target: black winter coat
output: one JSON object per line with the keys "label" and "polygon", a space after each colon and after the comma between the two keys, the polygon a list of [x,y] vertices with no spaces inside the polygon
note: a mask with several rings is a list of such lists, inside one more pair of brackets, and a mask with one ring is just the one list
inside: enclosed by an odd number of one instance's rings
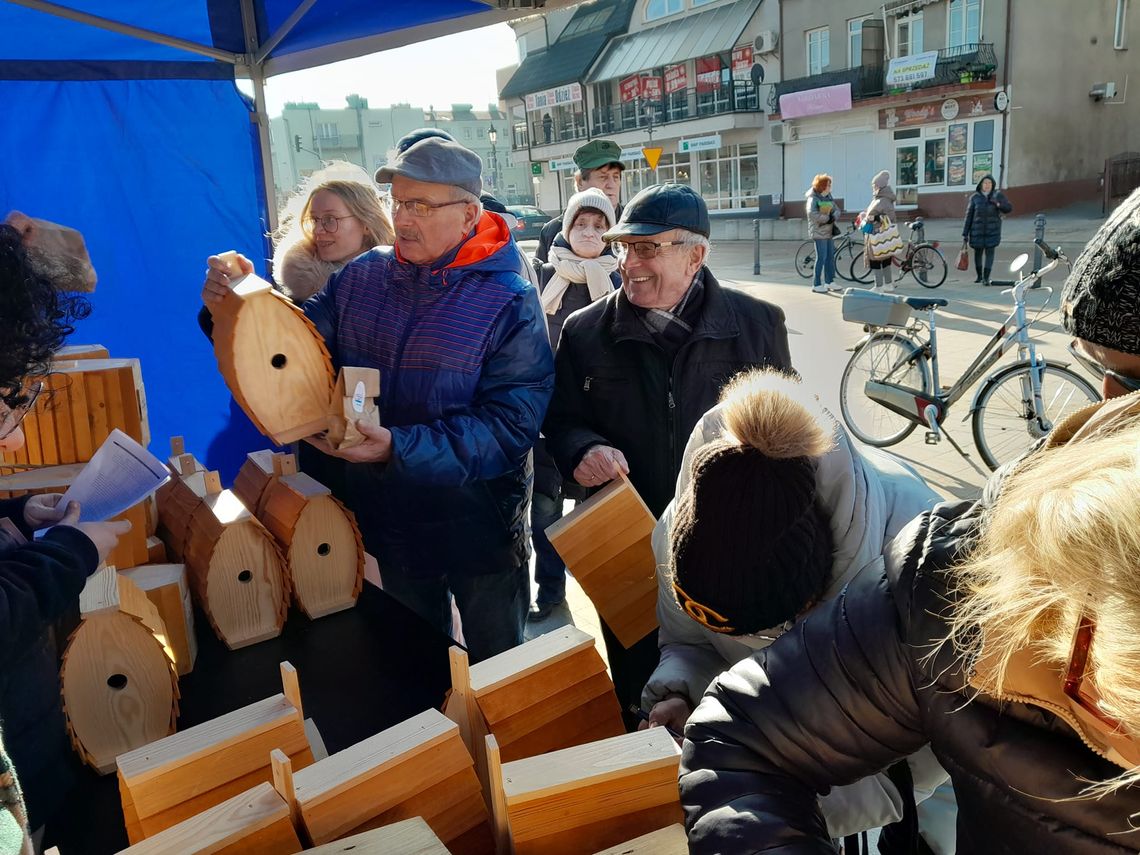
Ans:
{"label": "black winter coat", "polygon": [[916,519],[898,535],[884,558],[861,571],[838,597],[820,606],[770,647],[718,677],[687,726],[682,762],[681,794],[692,853],[832,852],[815,795],[877,772],[929,742],[938,760],[951,776],[958,804],[957,845],[958,853],[1120,853],[1140,850],[1140,831],[1129,829],[1129,816],[1140,811],[1140,787],[1127,788],[1097,801],[1077,797],[1088,781],[1103,781],[1121,774],[1121,768],[1089,750],[1069,726],[1040,707],[1007,701],[999,710],[996,700],[975,694],[949,644],[932,656],[933,644],[949,633],[942,615],[953,602],[944,571],[959,557],[982,512],[981,504],[942,505]]}
{"label": "black winter coat", "polygon": [[1012,212],[1012,206],[1005,195],[998,189],[992,175],[986,175],[982,180],[990,179],[994,187],[988,195],[982,192],[980,182],[968,201],[963,228],[963,239],[967,241],[972,248],[995,248],[1001,243],[1002,215]]}
{"label": "black winter coat", "polygon": [[725,383],[740,371],[759,366],[792,369],[783,312],[778,307],[733,289],[722,287],[705,267],[703,304],[697,324],[673,360],[657,345],[621,290],[572,315],[565,323],[555,358],[555,391],[543,427],[548,449],[568,480],[584,454],[594,445],[609,445],[622,451],[630,465],[630,480],[655,516],[659,516],[672,498],[686,443],[698,419],[715,404]]}
{"label": "black winter coat", "polygon": [[[74,779],[75,762],[68,740],[62,708],[56,655],[47,628],[75,604],[88,576],[98,567],[98,554],[92,541],[78,529],[63,526],[52,529],[41,540],[0,551],[0,650],[4,651],[0,672],[0,715],[7,749],[24,793],[31,828],[39,826],[60,808]],[[23,523],[24,499],[0,501],[0,517],[8,517],[29,539],[32,534]]]}

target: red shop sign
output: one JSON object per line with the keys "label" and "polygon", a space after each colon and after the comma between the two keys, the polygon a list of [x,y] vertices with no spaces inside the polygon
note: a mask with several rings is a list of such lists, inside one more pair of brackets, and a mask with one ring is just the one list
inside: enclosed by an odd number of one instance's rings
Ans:
{"label": "red shop sign", "polygon": [[748,78],[753,61],[753,45],[736,46],[732,52],[731,65],[733,78]]}
{"label": "red shop sign", "polygon": [[721,72],[722,64],[719,56],[697,58],[696,63],[697,91],[703,93],[710,92],[720,88],[721,83]]}
{"label": "red shop sign", "polygon": [[687,65],[683,63],[677,65],[667,66],[664,71],[664,86],[666,93],[673,93],[688,88],[687,69]]}
{"label": "red shop sign", "polygon": [[620,94],[620,98],[622,102],[627,102],[635,100],[640,97],[641,91],[641,78],[637,75],[632,75],[621,80],[619,84]]}
{"label": "red shop sign", "polygon": [[660,101],[662,98],[662,78],[658,76],[651,76],[642,78],[641,87],[642,98],[649,101]]}

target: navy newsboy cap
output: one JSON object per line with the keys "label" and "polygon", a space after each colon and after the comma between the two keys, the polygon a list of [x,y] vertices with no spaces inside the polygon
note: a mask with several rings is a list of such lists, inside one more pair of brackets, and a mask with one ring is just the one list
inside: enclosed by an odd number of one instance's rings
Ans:
{"label": "navy newsboy cap", "polygon": [[626,205],[617,224],[603,235],[603,240],[609,242],[625,236],[642,236],[658,234],[676,228],[687,230],[708,237],[710,233],[710,222],[707,206],[702,197],[687,184],[658,184],[643,189]]}

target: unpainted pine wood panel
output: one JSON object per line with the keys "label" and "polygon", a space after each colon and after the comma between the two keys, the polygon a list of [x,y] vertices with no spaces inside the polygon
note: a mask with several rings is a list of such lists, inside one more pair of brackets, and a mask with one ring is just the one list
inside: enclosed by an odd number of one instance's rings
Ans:
{"label": "unpainted pine wood panel", "polygon": [[593,637],[587,636],[589,643],[569,656],[555,659],[547,666],[486,694],[477,697],[478,707],[492,728],[497,723],[533,706],[544,703],[570,686],[605,672],[605,663],[596,649]]}
{"label": "unpainted pine wood panel", "polygon": [[593,855],[688,855],[688,844],[684,826],[680,824],[673,824],[597,852]]}
{"label": "unpainted pine wood panel", "polygon": [[257,513],[261,505],[264,491],[273,479],[272,461],[273,451],[267,449],[248,454],[235,478],[232,490],[247,508]]}
{"label": "unpainted pine wood panel", "polygon": [[72,375],[67,378],[67,403],[75,444],[76,461],[89,461],[99,446],[92,440],[92,426],[89,417],[89,405],[85,381],[81,375]]}
{"label": "unpainted pine wood panel", "polygon": [[283,625],[287,606],[287,594],[281,557],[269,535],[262,527],[250,521],[228,526],[216,543],[210,557],[205,589],[206,609],[212,623],[227,646],[233,649],[278,635]]}
{"label": "unpainted pine wood panel", "polygon": [[[680,805],[672,806],[662,805],[596,823],[580,825],[567,832],[553,832],[543,837],[516,842],[514,849],[515,855],[580,855],[593,849],[614,846],[617,842],[679,821],[681,817]],[[657,855],[666,855],[660,850],[652,850]]]}
{"label": "unpainted pine wood panel", "polygon": [[615,557],[640,543],[650,543],[653,526],[628,526],[620,530],[615,530],[605,535],[599,535],[599,539],[590,544],[579,544],[578,554],[569,556],[559,553],[568,567],[576,568],[575,578],[588,578],[597,573],[603,582],[608,574],[610,564]]}
{"label": "unpainted pine wood panel", "polygon": [[[540,729],[524,735],[501,751],[505,763],[545,753],[610,738],[624,732],[624,726],[615,728],[614,717],[616,713],[620,723],[620,705],[612,691],[607,694],[597,696],[576,709],[567,711],[557,718],[545,729]],[[549,744],[550,731],[557,733],[559,745]]]}
{"label": "unpainted pine wood panel", "polygon": [[569,529],[580,528],[583,520],[605,511],[612,515],[613,511],[606,506],[611,502],[624,503],[627,498],[627,491],[633,489],[627,477],[623,476],[614,480],[593,494],[585,501],[577,504],[571,512],[565,515],[557,522],[545,530],[549,538],[560,537]]}
{"label": "unpainted pine wood panel", "polygon": [[298,520],[288,547],[287,560],[294,598],[310,619],[349,607],[355,603],[363,573],[363,550],[351,521],[330,495],[317,494],[310,497]]}
{"label": "unpainted pine wood panel", "polygon": [[625,647],[630,647],[657,626],[656,609],[657,584],[655,574],[655,562],[649,537],[645,538],[613,557],[613,570],[605,564],[592,574],[575,577],[599,613]]}
{"label": "unpainted pine wood panel", "polygon": [[57,408],[58,404],[50,395],[41,394],[35,405],[34,412],[34,419],[30,424],[26,417],[23,425],[25,436],[32,430],[37,431],[40,438],[41,460],[44,465],[51,466],[74,461],[61,459],[55,425]]}
{"label": "unpainted pine wood panel", "polygon": [[450,855],[449,851],[421,817],[416,817],[359,834],[348,837],[308,850],[311,855],[345,855],[350,852],[354,855]]}
{"label": "unpainted pine wood panel", "polygon": [[109,359],[109,352],[106,347],[98,344],[77,344],[63,346],[53,354],[53,361],[83,360],[94,359]]}
{"label": "unpainted pine wood panel", "polygon": [[50,406],[54,413],[56,439],[60,463],[73,462],[78,461],[72,411],[68,391],[70,379],[60,375],[49,375]]}
{"label": "unpainted pine wood panel", "polygon": [[579,743],[571,737],[579,728],[592,727],[608,720],[610,727],[609,736],[618,736],[625,732],[617,699],[607,672],[603,671],[583,681],[572,684],[545,702],[527,708],[495,724],[490,730],[499,741],[504,762],[571,747]]}
{"label": "unpainted pine wood panel", "polygon": [[31,493],[64,492],[82,469],[84,464],[77,463],[45,468],[29,470],[0,475],[0,498],[16,497]]}
{"label": "unpainted pine wood panel", "polygon": [[518,680],[561,659],[569,657],[593,644],[592,637],[575,626],[567,625],[540,636],[474,665],[470,669],[471,686],[477,697],[484,697],[507,684]]}
{"label": "unpainted pine wood panel", "polygon": [[614,507],[616,514],[610,515],[600,512],[582,520],[578,527],[564,530],[557,540],[550,540],[566,564],[588,568],[604,563],[606,554],[620,550],[651,532],[655,523],[652,518],[631,500],[619,506],[616,500],[606,507]]}
{"label": "unpainted pine wood panel", "polygon": [[677,768],[681,750],[663,728],[653,728],[517,761],[504,765],[504,790],[509,805],[547,798],[560,791],[577,789],[587,784],[593,785],[615,778],[627,777],[635,772],[657,769]]}
{"label": "unpainted pine wood panel", "polygon": [[168,659],[160,643],[144,625],[126,613],[104,612],[83,620],[65,651],[61,675],[62,697],[69,726],[94,767],[103,774],[114,770],[117,756],[167,735],[174,730],[175,686]]}
{"label": "unpainted pine wood panel", "polygon": [[179,676],[191,672],[196,658],[197,646],[194,630],[193,615],[185,564],[153,564],[119,571],[141,588],[160,613],[167,632],[167,640],[175,655],[175,663]]}
{"label": "unpainted pine wood panel", "polygon": [[[294,832],[291,841],[284,829],[292,830],[288,809],[284,802],[269,784],[262,784],[137,844],[125,851],[131,855],[214,855],[225,852],[256,852],[260,855],[292,855],[302,848]],[[270,835],[261,835],[269,829]]]}
{"label": "unpainted pine wood panel", "polygon": [[110,432],[105,379],[100,371],[82,374],[82,381],[85,385],[88,404],[88,418],[93,449],[97,450],[106,439]]}
{"label": "unpainted pine wood panel", "polygon": [[106,561],[119,569],[126,569],[145,564],[148,559],[146,503],[139,503],[112,519],[119,521],[128,521],[132,524],[130,531],[120,537],[118,542]]}

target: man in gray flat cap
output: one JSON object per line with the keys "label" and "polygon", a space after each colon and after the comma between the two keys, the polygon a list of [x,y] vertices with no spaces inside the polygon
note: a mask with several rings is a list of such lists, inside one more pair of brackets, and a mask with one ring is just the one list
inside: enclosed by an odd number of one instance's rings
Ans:
{"label": "man in gray flat cap", "polygon": [[[309,440],[325,452],[347,459],[349,503],[358,520],[367,550],[378,558],[385,590],[444,631],[451,633],[451,595],[456,599],[471,660],[479,661],[521,643],[530,596],[525,522],[532,477],[528,458],[553,389],[553,360],[536,291],[520,276],[517,255],[504,221],[481,210],[481,158],[453,140],[427,135],[405,147],[375,175],[378,183],[390,183],[396,246],[373,249],[346,265],[303,308],[325,339],[336,366],[376,367],[381,375],[379,406],[383,428],[357,423],[367,441],[346,451],[335,451],[319,437]],[[251,271],[253,266],[239,256],[240,271],[212,256],[203,298],[208,307],[228,296],[230,276]]]}

